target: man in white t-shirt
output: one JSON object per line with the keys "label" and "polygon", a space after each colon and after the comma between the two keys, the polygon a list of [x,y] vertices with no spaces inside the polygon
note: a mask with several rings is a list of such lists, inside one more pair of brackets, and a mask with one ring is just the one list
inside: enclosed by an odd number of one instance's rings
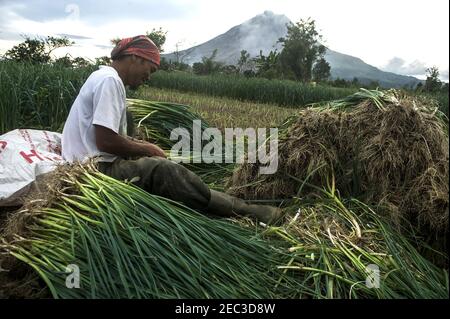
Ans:
{"label": "man in white t-shirt", "polygon": [[[125,86],[136,88],[149,78],[150,74],[157,71],[160,63],[160,54],[155,44],[147,36],[135,36],[137,37],[122,39],[111,52],[112,66],[102,66],[90,75],[82,87],[71,109],[63,130],[62,139],[62,157],[69,162],[82,162],[93,157],[99,157],[99,170],[108,175],[121,180],[133,180],[136,185],[151,193],[182,202],[192,208],[208,213],[224,216],[242,215],[255,218],[264,222],[272,222],[279,218],[281,211],[275,207],[260,205],[250,205],[239,199],[210,189],[198,176],[184,167],[165,158],[165,152],[155,144],[141,141],[134,141],[127,137],[126,93]],[[128,160],[129,157],[141,157],[137,160]]]}

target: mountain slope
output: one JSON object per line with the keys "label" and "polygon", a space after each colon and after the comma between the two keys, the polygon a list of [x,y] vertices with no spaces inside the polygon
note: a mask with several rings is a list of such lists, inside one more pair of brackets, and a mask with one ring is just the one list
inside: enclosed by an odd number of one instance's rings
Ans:
{"label": "mountain slope", "polygon": [[382,87],[401,87],[406,86],[410,87],[418,84],[420,80],[414,77],[410,76],[399,75],[394,73],[382,71],[379,69],[366,63],[359,58],[337,52],[329,49],[328,48],[324,58],[329,62],[331,69],[331,74],[332,78],[340,78],[348,80],[352,80],[355,76],[363,83],[369,83],[372,81],[378,81]]}
{"label": "mountain slope", "polygon": [[[203,56],[210,56],[216,48],[217,52],[216,60],[228,64],[236,64],[239,58],[241,50],[247,50],[252,57],[257,56],[261,49],[264,55],[275,49],[282,50],[281,44],[277,44],[278,39],[286,35],[286,24],[292,22],[284,15],[276,15],[268,10],[257,16],[204,43],[178,52],[178,60],[176,52],[163,55],[167,60],[177,61],[177,60],[190,64],[200,61]],[[331,69],[331,77],[352,80],[355,76],[363,83],[368,83],[372,81],[378,81],[382,87],[394,87],[413,86],[421,81],[411,76],[405,76],[382,71],[366,63],[359,58],[337,52],[327,48],[325,59],[330,63]]]}

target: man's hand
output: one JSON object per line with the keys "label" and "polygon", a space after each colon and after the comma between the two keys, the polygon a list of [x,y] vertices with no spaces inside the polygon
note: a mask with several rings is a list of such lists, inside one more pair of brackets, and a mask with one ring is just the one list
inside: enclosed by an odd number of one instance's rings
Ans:
{"label": "man's hand", "polygon": [[164,158],[166,157],[163,150],[157,146],[148,142],[142,141],[133,141],[126,137],[121,136],[109,129],[105,127],[99,125],[95,125],[96,142],[97,146],[100,151],[119,156],[124,157],[156,156],[159,156]]}
{"label": "man's hand", "polygon": [[146,156],[152,157],[153,156],[157,156],[161,157],[166,158],[166,156],[164,152],[161,148],[154,144],[150,143],[146,143],[144,144],[148,151],[148,153]]}

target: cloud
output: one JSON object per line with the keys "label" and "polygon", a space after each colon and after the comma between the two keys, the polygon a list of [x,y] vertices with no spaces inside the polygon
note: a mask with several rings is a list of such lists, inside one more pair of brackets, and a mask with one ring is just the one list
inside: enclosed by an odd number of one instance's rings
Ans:
{"label": "cloud", "polygon": [[[103,1],[71,0],[55,1],[35,0],[23,1],[0,0],[0,54],[4,53],[14,45],[22,41],[25,36],[32,37],[65,36],[75,41],[77,45],[83,46],[84,50],[76,50],[77,54],[81,53],[91,57],[95,54],[107,55],[111,51],[110,38],[125,37],[144,33],[155,27],[159,27],[161,19],[170,16],[175,22],[178,16],[190,14],[184,3],[178,3],[174,0],[162,2],[154,0],[120,0]],[[54,53],[58,55],[59,50]]]}
{"label": "cloud", "polygon": [[385,65],[383,69],[386,71],[397,73],[399,72],[404,65],[406,61],[398,57],[394,57]]}
{"label": "cloud", "polygon": [[97,47],[101,49],[106,49],[110,50],[114,48],[114,45],[94,45]]}
{"label": "cloud", "polygon": [[190,14],[188,4],[175,0],[166,1],[150,0],[111,0],[107,1],[69,0],[56,1],[42,0],[0,0],[0,40],[15,41],[22,40],[22,35],[33,37],[44,37],[50,35],[65,35],[74,40],[87,40],[95,38],[105,45],[103,37],[109,38],[141,34],[155,27],[159,27],[165,19],[180,20]]}
{"label": "cloud", "polygon": [[99,0],[95,1],[87,0],[66,0],[60,1],[38,0],[3,0],[0,6],[1,12],[10,11],[23,18],[39,22],[43,22],[48,21],[65,18],[78,18],[78,17],[89,24],[97,25],[131,16],[137,19],[145,19],[151,21],[157,21],[169,18],[179,18],[185,16],[189,12],[189,8],[182,3],[175,1],[141,0]]}
{"label": "cloud", "polygon": [[382,69],[385,71],[405,75],[418,75],[426,73],[427,66],[425,63],[418,60],[414,60],[413,62],[407,63],[404,59],[397,57],[393,57]]}
{"label": "cloud", "polygon": [[61,37],[66,37],[70,39],[79,40],[83,40],[92,39],[91,37],[81,36],[82,35],[77,35],[62,33],[58,33],[57,35]]}
{"label": "cloud", "polygon": [[448,82],[449,80],[449,69],[447,69],[445,70],[441,72],[440,71],[440,76],[441,80]]}
{"label": "cloud", "polygon": [[[432,65],[428,65],[424,62],[417,60],[415,60],[409,63],[403,59],[399,57],[394,57],[384,66],[380,68],[384,71],[390,72],[403,75],[408,75],[417,77],[421,79],[426,79],[426,70]],[[449,81],[449,68],[439,72],[439,78],[443,81]]]}

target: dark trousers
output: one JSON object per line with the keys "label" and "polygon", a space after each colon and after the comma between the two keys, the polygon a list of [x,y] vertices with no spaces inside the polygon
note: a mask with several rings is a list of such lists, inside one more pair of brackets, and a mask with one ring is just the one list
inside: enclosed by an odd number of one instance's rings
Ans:
{"label": "dark trousers", "polygon": [[144,157],[137,160],[126,160],[120,158],[111,163],[103,162],[99,162],[99,170],[105,174],[119,180],[127,180],[150,193],[181,202],[194,209],[205,211],[209,203],[211,197],[211,193],[207,185],[197,175],[181,165],[160,157]]}

